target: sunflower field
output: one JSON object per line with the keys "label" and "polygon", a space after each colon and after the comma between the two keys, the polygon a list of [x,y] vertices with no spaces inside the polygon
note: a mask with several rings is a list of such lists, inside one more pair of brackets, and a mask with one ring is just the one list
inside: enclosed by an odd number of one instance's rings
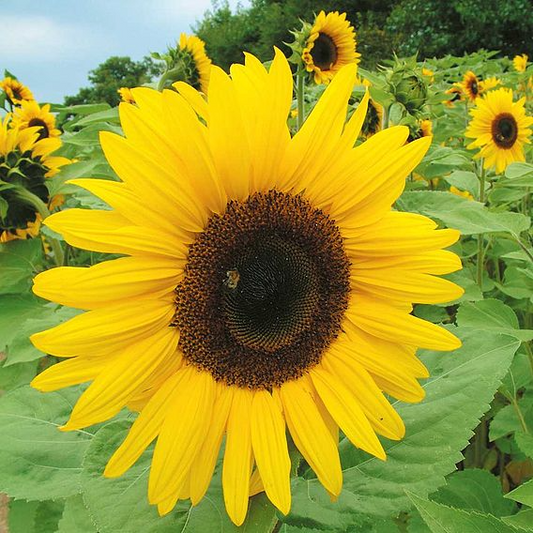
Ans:
{"label": "sunflower field", "polygon": [[508,58],[491,51],[419,61],[414,57],[382,58],[376,70],[362,68],[354,28],[343,13],[322,11],[293,30],[289,56],[275,46],[267,63],[248,53],[227,72],[212,62],[199,36],[182,34],[174,48],[153,56],[163,74],[141,87],[122,87],[117,108],[105,102],[75,105],[44,103],[13,73],[6,71],[0,86],[0,420],[0,531],[7,533],[206,533],[217,532],[278,533],[345,532],[461,533],[533,531],[533,242],[531,229],[533,69],[526,54]]}

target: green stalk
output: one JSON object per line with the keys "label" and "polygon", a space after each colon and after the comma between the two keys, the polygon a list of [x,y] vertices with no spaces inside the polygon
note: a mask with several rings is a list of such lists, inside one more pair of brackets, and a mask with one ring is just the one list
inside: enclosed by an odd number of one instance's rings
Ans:
{"label": "green stalk", "polygon": [[513,398],[512,403],[524,433],[528,434],[529,432],[527,424],[524,417],[517,400],[516,398]]}
{"label": "green stalk", "polygon": [[296,87],[297,109],[297,118],[296,122],[298,131],[300,130],[303,124],[304,118],[304,92],[305,82],[304,84],[305,71],[301,68],[297,71],[296,78]]}
{"label": "green stalk", "polygon": [[[483,292],[483,282],[484,260],[484,234],[480,233],[478,236],[477,267],[477,282],[480,288],[481,292]],[[478,172],[479,184],[479,196],[478,200],[483,204],[485,203],[485,170],[483,164],[483,158],[480,161],[480,171]]]}
{"label": "green stalk", "polygon": [[[21,187],[17,189],[17,196],[35,208],[43,220],[50,216],[50,212],[46,204],[37,196],[24,188]],[[52,249],[56,266],[62,266],[64,262],[64,254],[60,242],[55,238],[47,236],[47,239]]]}

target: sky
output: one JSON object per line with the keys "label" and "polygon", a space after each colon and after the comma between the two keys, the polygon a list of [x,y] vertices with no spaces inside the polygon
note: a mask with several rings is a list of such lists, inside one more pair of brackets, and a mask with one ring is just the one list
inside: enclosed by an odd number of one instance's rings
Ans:
{"label": "sky", "polygon": [[[137,61],[152,51],[165,51],[167,46],[175,43],[181,32],[191,32],[191,27],[211,6],[211,0],[18,0],[14,1],[0,0],[1,25],[0,38],[0,80],[5,69],[9,70],[23,83],[29,86],[38,101],[62,103],[64,96],[76,94],[78,89],[89,84],[87,77],[88,72],[113,55],[128,56]],[[237,5],[237,0],[230,0],[229,4],[234,9]],[[240,0],[240,5],[249,5],[249,0]]]}

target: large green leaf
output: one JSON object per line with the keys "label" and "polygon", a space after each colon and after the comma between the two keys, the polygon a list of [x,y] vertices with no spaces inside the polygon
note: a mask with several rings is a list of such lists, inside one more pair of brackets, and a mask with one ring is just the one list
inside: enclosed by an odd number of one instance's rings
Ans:
{"label": "large green leaf", "polygon": [[422,191],[422,192],[405,192],[398,202],[399,209],[419,213],[438,220],[448,227],[458,229],[464,235],[470,235],[484,233],[509,233],[516,237],[523,231],[527,230],[530,226],[530,218],[519,213],[509,212],[494,212],[490,211],[480,203],[469,200],[447,192]]}
{"label": "large green leaf", "polygon": [[359,451],[344,440],[341,445],[344,473],[344,488],[337,503],[332,503],[316,479],[295,479],[293,486],[293,503],[291,514],[284,519],[287,523],[331,531],[341,531],[370,523],[378,518],[390,518],[411,507],[405,493],[405,489],[425,497],[445,483],[444,476],[455,470],[455,464],[462,459],[461,451],[467,444],[480,418],[489,409],[489,404],[508,369],[520,342],[506,335],[457,329],[456,333],[463,339],[463,347],[452,353],[422,352],[421,356],[433,375],[424,385],[427,399],[418,404],[408,405],[396,402],[395,406],[406,423],[406,437],[400,442],[385,442],[388,460],[383,462]]}
{"label": "large green leaf", "polygon": [[60,432],[58,428],[65,423],[80,392],[76,387],[62,391],[43,394],[28,387],[21,387],[0,398],[0,459],[0,491],[16,498],[23,498],[29,500],[46,500],[71,496],[79,491],[79,478],[83,456],[92,437],[91,432],[85,431]]}
{"label": "large green leaf", "polygon": [[507,494],[506,497],[516,501],[523,504],[533,507],[533,479],[521,485],[517,488]]}
{"label": "large green leaf", "polygon": [[483,514],[479,512],[452,508],[444,505],[429,501],[423,499],[411,494],[410,497],[413,503],[430,529],[432,533],[517,533],[518,530],[506,524],[501,520],[489,514]]}
{"label": "large green leaf", "polygon": [[472,303],[467,302],[461,305],[457,314],[457,322],[459,326],[466,327],[471,327],[480,330],[488,330],[494,332],[504,333],[514,337],[522,341],[527,341],[533,339],[533,330],[521,330],[516,315],[511,307],[499,300],[495,299],[487,299]]}
{"label": "large green leaf", "polygon": [[136,463],[122,476],[116,479],[105,479],[102,473],[109,458],[125,437],[130,425],[124,421],[116,421],[108,424],[98,431],[86,454],[81,481],[84,502],[95,522],[100,533],[114,532],[129,533],[173,533],[177,531],[184,533],[202,533],[214,531],[225,533],[234,533],[242,531],[253,533],[270,533],[277,522],[274,509],[263,494],[252,498],[246,522],[239,528],[232,524],[225,511],[222,495],[220,475],[216,474],[206,496],[198,506],[191,508],[189,502],[180,502],[174,511],[164,517],[159,516],[155,506],[148,505],[147,496],[147,487],[152,451],[148,449]]}
{"label": "large green leaf", "polygon": [[478,511],[500,517],[516,512],[516,506],[503,496],[501,484],[499,479],[486,470],[476,469],[468,469],[453,473],[446,479],[446,485],[440,488],[435,494],[431,496],[431,500],[438,503],[461,509]]}

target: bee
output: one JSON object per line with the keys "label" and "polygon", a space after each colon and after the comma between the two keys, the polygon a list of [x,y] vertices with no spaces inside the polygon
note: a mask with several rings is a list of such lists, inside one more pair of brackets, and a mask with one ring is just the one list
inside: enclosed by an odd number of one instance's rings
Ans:
{"label": "bee", "polygon": [[231,269],[233,270],[228,270],[226,273],[226,280],[225,278],[224,283],[229,289],[233,290],[237,288],[240,279],[240,275],[237,269]]}

